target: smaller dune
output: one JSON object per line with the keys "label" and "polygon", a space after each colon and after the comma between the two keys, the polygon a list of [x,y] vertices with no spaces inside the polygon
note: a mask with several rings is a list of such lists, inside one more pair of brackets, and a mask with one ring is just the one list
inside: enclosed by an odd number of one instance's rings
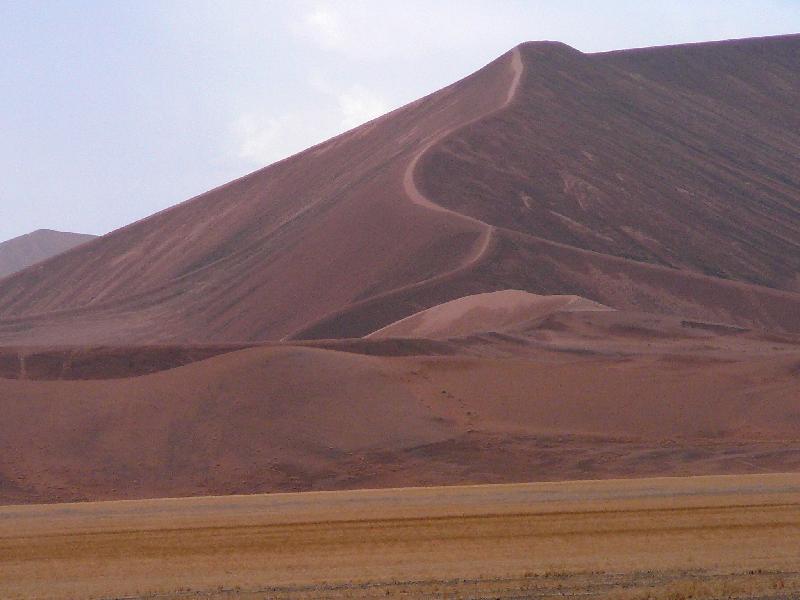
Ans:
{"label": "smaller dune", "polygon": [[593,311],[612,311],[608,307],[576,295],[539,295],[519,290],[507,290],[465,296],[416,313],[369,334],[366,338],[385,338],[398,337],[440,339],[464,336],[486,332],[503,332],[518,328],[529,322],[560,312]]}

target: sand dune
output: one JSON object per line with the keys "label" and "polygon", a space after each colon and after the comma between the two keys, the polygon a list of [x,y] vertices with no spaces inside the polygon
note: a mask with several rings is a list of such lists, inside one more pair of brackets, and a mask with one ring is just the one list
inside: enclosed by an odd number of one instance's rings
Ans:
{"label": "sand dune", "polygon": [[757,472],[800,468],[800,425],[796,406],[800,391],[800,178],[796,158],[800,142],[800,35],[591,55],[551,41],[521,44],[471,76],[368,124],[0,281],[0,502],[22,502],[672,474]]}
{"label": "sand dune", "polygon": [[541,296],[518,290],[504,290],[496,292],[472,295],[447,302],[414,314],[368,335],[369,338],[403,337],[440,338],[451,338],[485,332],[500,332],[522,327],[526,323],[559,312],[613,310],[602,305],[577,296]]}
{"label": "sand dune", "polygon": [[0,282],[0,341],[6,344],[88,344],[223,343],[291,339],[360,337],[424,309],[464,296],[501,289],[517,289],[544,295],[578,295],[617,309],[646,311],[783,331],[800,331],[798,176],[794,154],[800,144],[796,90],[800,85],[798,35],[601,54],[583,54],[562,44],[545,42],[522,44],[464,80],[343,135],[106,236],[88,246],[51,260],[37,272],[20,273]]}
{"label": "sand dune", "polygon": [[[142,350],[126,378],[119,361],[106,362],[100,348],[93,369],[57,369],[28,372],[27,379],[0,379],[0,501],[7,503],[465,483],[501,482],[671,474],[760,472],[800,468],[800,425],[796,417],[800,366],[800,338],[671,317],[601,310],[551,311],[540,319],[518,321],[502,333],[478,333],[445,340],[374,338],[360,340],[273,344],[242,349],[216,348],[226,353],[176,367],[167,360],[160,372],[142,375],[140,364],[153,365],[164,359],[164,349]],[[498,295],[528,302],[532,299],[515,293]],[[97,379],[106,364],[113,379]],[[65,348],[62,360],[75,360]]]}

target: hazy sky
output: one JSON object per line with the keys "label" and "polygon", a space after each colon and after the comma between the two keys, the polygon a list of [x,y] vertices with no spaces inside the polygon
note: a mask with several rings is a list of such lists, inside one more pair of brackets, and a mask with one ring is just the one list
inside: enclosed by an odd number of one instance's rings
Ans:
{"label": "hazy sky", "polygon": [[561,40],[585,52],[661,44],[800,32],[800,0],[681,0],[379,1],[159,1],[0,0],[0,241],[41,227],[102,234],[291,154],[463,77],[524,40]]}

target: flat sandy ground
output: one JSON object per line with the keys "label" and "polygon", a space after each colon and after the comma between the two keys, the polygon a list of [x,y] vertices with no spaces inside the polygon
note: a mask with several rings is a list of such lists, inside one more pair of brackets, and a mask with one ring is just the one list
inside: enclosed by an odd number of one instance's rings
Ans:
{"label": "flat sandy ground", "polygon": [[402,597],[425,598],[761,598],[800,598],[800,474],[776,474],[350,491],[0,507],[0,598],[352,598]]}

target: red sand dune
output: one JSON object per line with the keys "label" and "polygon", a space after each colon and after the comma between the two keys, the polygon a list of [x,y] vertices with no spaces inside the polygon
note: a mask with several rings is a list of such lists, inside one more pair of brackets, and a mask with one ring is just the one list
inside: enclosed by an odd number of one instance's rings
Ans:
{"label": "red sand dune", "polygon": [[542,294],[575,294],[609,306],[788,331],[800,331],[800,175],[796,166],[800,143],[800,35],[587,55],[559,43],[525,43],[462,81],[341,136],[118,231],[0,282],[0,341],[9,344],[220,342],[361,336],[422,309],[468,294],[511,288]]}
{"label": "red sand dune", "polygon": [[7,276],[80,245],[96,237],[92,235],[63,232],[43,229],[0,243],[0,278]]}
{"label": "red sand dune", "polygon": [[325,143],[0,281],[0,502],[14,502],[668,474],[753,472],[800,469],[800,169],[800,35],[588,55],[554,42],[521,44],[471,77]]}
{"label": "red sand dune", "polygon": [[518,290],[504,290],[495,292],[472,295],[447,302],[416,313],[368,335],[367,338],[414,337],[427,338],[451,338],[485,332],[501,332],[521,327],[526,323],[560,312],[614,310],[594,302],[575,296],[554,295],[550,296],[541,296]]}
{"label": "red sand dune", "polygon": [[[238,350],[152,374],[108,380],[60,380],[0,379],[0,503],[438,484],[542,480],[667,474],[757,472],[800,468],[800,424],[796,404],[800,387],[800,336],[765,334],[724,325],[618,311],[547,311],[501,333],[479,334],[439,341],[376,339],[335,342],[281,343]],[[62,377],[76,379],[77,371],[65,371]]]}

